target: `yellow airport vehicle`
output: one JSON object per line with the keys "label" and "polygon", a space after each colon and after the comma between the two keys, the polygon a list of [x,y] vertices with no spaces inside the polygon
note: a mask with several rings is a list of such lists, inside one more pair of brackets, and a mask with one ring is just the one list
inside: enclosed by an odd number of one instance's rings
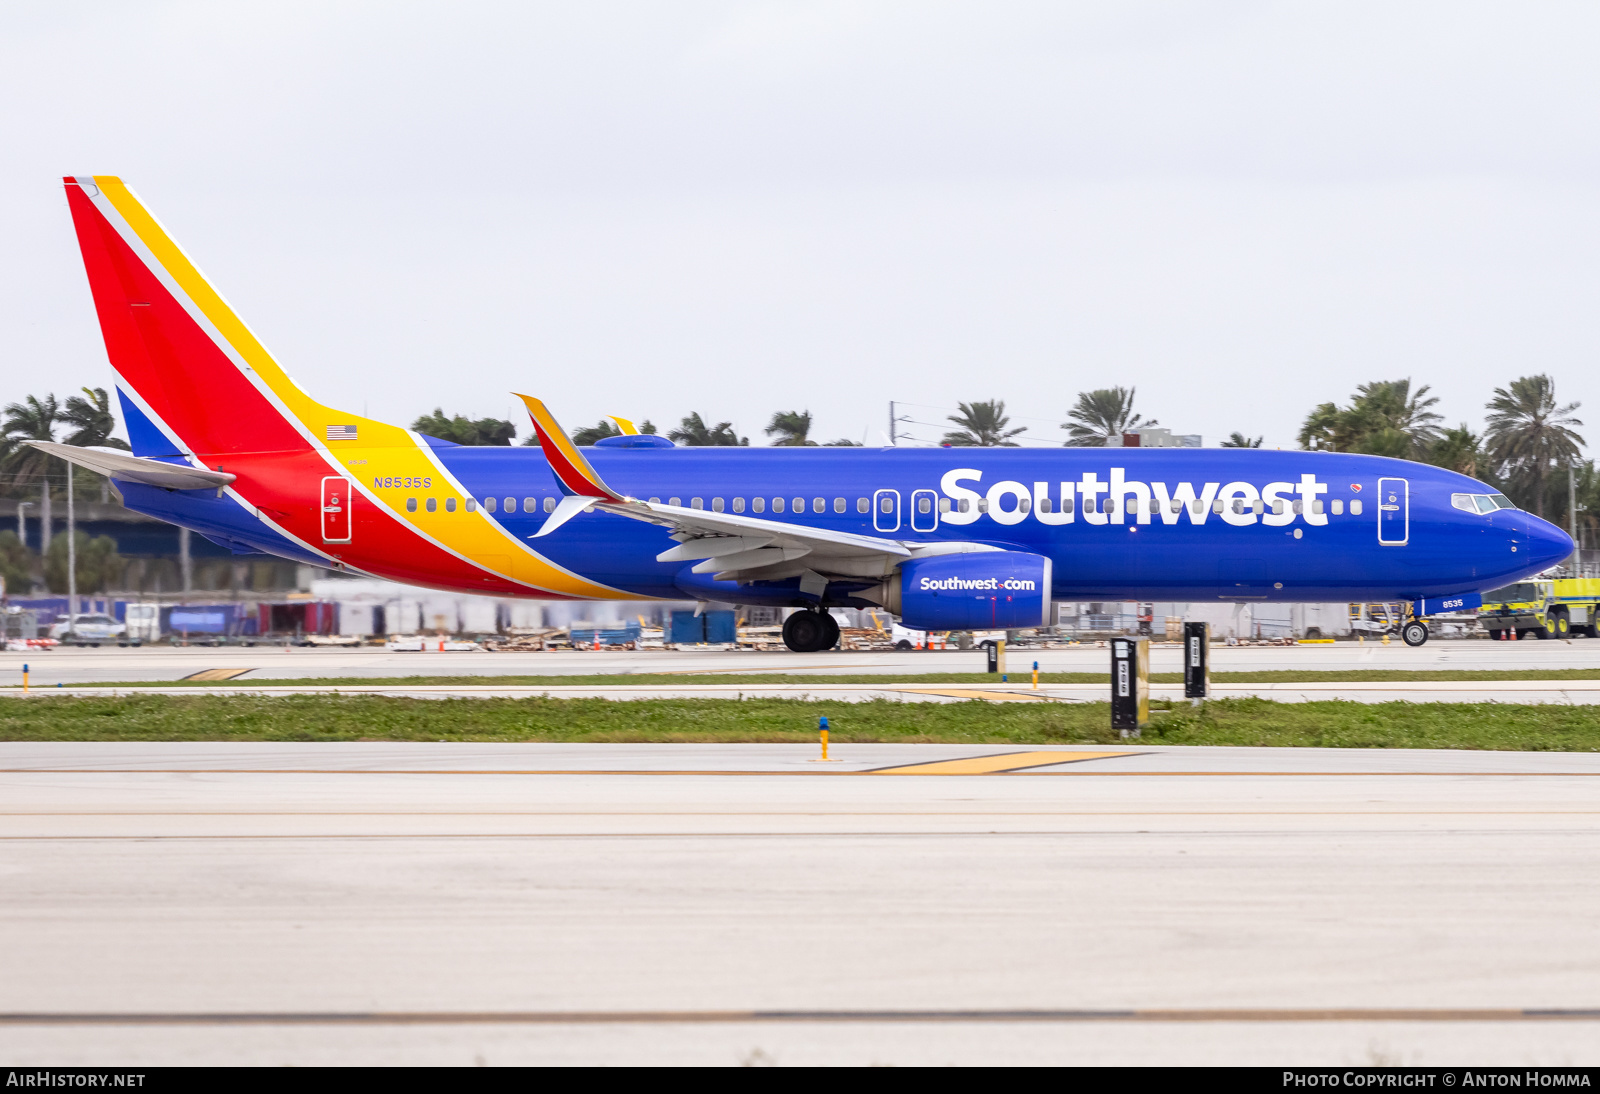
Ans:
{"label": "yellow airport vehicle", "polygon": [[1596,614],[1600,607],[1600,578],[1529,579],[1484,593],[1478,621],[1494,639],[1535,637],[1542,638],[1565,638],[1571,636],[1596,637]]}

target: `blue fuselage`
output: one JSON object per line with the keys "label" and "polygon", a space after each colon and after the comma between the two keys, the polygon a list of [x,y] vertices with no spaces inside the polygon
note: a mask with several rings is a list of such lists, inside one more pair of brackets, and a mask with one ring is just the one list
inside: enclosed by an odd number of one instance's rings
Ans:
{"label": "blue fuselage", "polygon": [[[814,527],[914,542],[959,540],[1048,555],[1054,563],[1054,600],[1104,599],[1342,601],[1410,599],[1492,588],[1548,567],[1571,553],[1572,541],[1559,528],[1523,510],[1467,511],[1452,504],[1453,495],[1493,495],[1493,487],[1430,465],[1370,456],[1252,450],[1072,449],[618,449],[596,447],[584,451],[609,484],[634,497],[723,509]],[[653,560],[672,543],[663,529],[597,512],[580,517],[533,546],[557,563],[596,581],[650,597],[704,595],[711,584],[683,576],[684,565]],[[544,500],[560,494],[537,449],[439,447],[435,452],[463,486],[479,499],[498,498],[496,519],[520,538],[534,535],[544,521]],[[757,590],[724,585],[729,599],[749,600]],[[522,512],[527,497],[537,498],[533,513]],[[1379,498],[1381,483],[1396,500]]]}
{"label": "blue fuselage", "polygon": [[[1504,508],[1483,513],[1460,501],[1498,493],[1471,478],[1428,465],[1373,456],[1262,450],[1080,449],[618,448],[598,446],[584,450],[598,473],[617,490],[633,497],[915,544],[958,541],[1046,555],[1053,563],[1053,600],[1152,600],[1385,601],[1445,596],[1497,587],[1549,567],[1571,553],[1572,541],[1561,529],[1523,510]],[[684,562],[656,562],[656,555],[675,545],[664,528],[601,512],[580,515],[546,538],[532,539],[562,494],[539,448],[463,447],[433,441],[432,452],[462,490],[518,541],[570,573],[638,598],[697,598],[749,603],[800,603],[792,583],[740,585],[690,573]],[[207,491],[176,492],[125,484],[129,506],[195,529],[240,550],[262,550],[305,561],[326,561],[275,533],[238,504]],[[827,600],[843,604],[873,581],[830,585]],[[481,591],[421,573],[419,583]]]}

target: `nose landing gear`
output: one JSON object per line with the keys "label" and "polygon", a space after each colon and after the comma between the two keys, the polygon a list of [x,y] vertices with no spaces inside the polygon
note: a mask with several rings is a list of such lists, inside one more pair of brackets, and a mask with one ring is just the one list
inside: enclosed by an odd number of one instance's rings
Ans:
{"label": "nose landing gear", "polygon": [[784,623],[782,634],[785,645],[792,651],[806,653],[829,649],[838,643],[840,635],[837,621],[828,612],[821,610],[806,609],[792,613]]}
{"label": "nose landing gear", "polygon": [[1426,624],[1419,620],[1412,620],[1404,625],[1401,630],[1401,636],[1406,645],[1413,647],[1420,647],[1426,642],[1429,634]]}

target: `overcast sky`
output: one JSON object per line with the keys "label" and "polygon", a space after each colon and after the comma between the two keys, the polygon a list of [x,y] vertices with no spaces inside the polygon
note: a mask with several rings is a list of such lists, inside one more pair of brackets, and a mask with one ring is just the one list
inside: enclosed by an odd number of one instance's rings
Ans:
{"label": "overcast sky", "polygon": [[1213,444],[1235,429],[1290,447],[1306,411],[1369,380],[1407,377],[1432,385],[1449,422],[1479,423],[1493,387],[1544,370],[1599,434],[1600,8],[1591,3],[871,3],[598,3],[140,3],[125,0],[0,7],[0,400],[111,382],[58,177],[116,173],[128,181],[303,387],[330,405],[405,423],[430,409],[513,418],[512,389],[540,395],[569,429],[612,413],[670,423],[694,409],[761,442],[773,410],[812,409],[818,435],[882,443],[890,399],[930,423],[960,400],[1002,398],[1036,443],[1060,444],[1063,415],[1081,389],[1132,384],[1142,412]]}

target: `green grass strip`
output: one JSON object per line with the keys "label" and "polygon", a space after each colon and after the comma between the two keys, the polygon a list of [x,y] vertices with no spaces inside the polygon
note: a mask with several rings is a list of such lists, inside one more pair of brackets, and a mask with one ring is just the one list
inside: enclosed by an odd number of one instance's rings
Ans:
{"label": "green grass strip", "polygon": [[[827,714],[834,742],[920,742],[1023,745],[1115,742],[1106,704],[871,701],[860,703],[781,699],[661,699],[630,701],[594,699],[465,699],[427,700],[366,696],[135,696],[117,697],[44,697],[0,703],[0,741],[209,741],[714,742],[795,742],[815,740],[817,717]],[[1289,704],[1246,698],[1211,701],[1197,709],[1181,703],[1153,717],[1145,738],[1154,744],[1569,751],[1600,751],[1600,707],[1463,703],[1435,704],[1324,702]]]}

